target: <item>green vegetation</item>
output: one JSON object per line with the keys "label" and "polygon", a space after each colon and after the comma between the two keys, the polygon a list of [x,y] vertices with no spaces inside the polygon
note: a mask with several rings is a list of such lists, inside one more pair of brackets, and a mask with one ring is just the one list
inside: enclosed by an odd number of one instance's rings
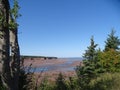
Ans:
{"label": "green vegetation", "polygon": [[97,74],[96,69],[96,64],[97,66],[96,62],[97,64],[96,60],[97,58],[97,54],[96,50],[97,44],[94,43],[94,40],[92,36],[91,41],[91,43],[89,47],[88,46],[88,50],[86,50],[86,51],[83,57],[84,57],[83,64],[84,65],[77,66],[76,71],[78,77],[79,85],[81,88],[81,90],[88,90],[88,84],[90,83],[91,79],[95,78],[96,76],[96,72]]}
{"label": "green vegetation", "polygon": [[[119,87],[111,87],[113,89],[109,89],[111,85],[114,84],[114,85],[118,83],[115,79],[118,78],[119,81],[120,77],[115,77],[118,75],[120,75],[120,59],[119,42],[120,42],[118,38],[119,37],[114,36],[114,31],[112,30],[110,35],[108,35],[109,37],[107,39],[105,47],[105,50],[101,51],[102,50],[97,50],[96,48],[97,44],[94,44],[93,36],[91,39],[91,44],[86,51],[83,57],[84,57],[83,64],[79,66],[77,66],[76,71],[78,77],[79,85],[81,89],[79,90],[116,90],[116,88],[118,88],[120,89]],[[114,74],[111,73],[116,73]],[[109,77],[110,76],[112,77]],[[107,77],[109,78],[106,78]],[[91,86],[92,85],[94,86]]]}
{"label": "green vegetation", "polygon": [[105,47],[105,51],[108,51],[110,49],[119,50],[120,40],[118,37],[119,36],[115,36],[115,32],[113,28],[110,34],[109,33],[107,40],[104,42],[106,43]]}
{"label": "green vegetation", "polygon": [[[99,49],[97,49],[98,44],[95,44],[93,36],[91,38],[90,46],[88,46],[83,56],[84,60],[83,61],[80,65],[76,67],[76,71],[77,77],[69,77],[69,79],[66,79],[62,73],[59,74],[55,82],[54,83],[49,81],[46,77],[41,81],[40,85],[37,85],[38,81],[36,81],[34,77],[34,73],[28,72],[26,72],[23,64],[22,60],[20,60],[20,56],[18,40],[18,27],[17,18],[21,15],[18,13],[19,7],[17,0],[13,0],[12,4],[13,2],[12,10],[9,4],[9,0],[0,0],[0,67],[1,65],[0,72],[0,90],[120,90],[120,47],[119,49],[120,44],[120,40],[117,35],[116,37],[114,32],[116,31],[112,30],[105,42],[105,48],[103,51]],[[51,59],[55,58],[56,60],[56,57],[47,57],[37,56],[39,57],[33,56],[21,56],[21,59],[24,58],[38,58]]]}
{"label": "green vegetation", "polygon": [[29,58],[33,59],[31,58],[38,58],[51,59],[57,59],[57,57],[53,57],[43,56],[33,56],[21,55],[21,58],[28,59]]}
{"label": "green vegetation", "polygon": [[65,78],[63,76],[61,72],[58,76],[58,79],[57,77],[55,84],[56,82],[56,87],[55,85],[56,90],[67,90],[67,86],[65,82]]}
{"label": "green vegetation", "polygon": [[104,74],[100,74],[100,76],[94,79],[92,79],[89,85],[89,90],[120,90],[120,82],[119,84],[120,80],[120,73],[102,73]]}
{"label": "green vegetation", "polygon": [[44,78],[40,84],[39,87],[35,87],[36,89],[34,90],[54,90],[54,85],[53,85],[48,81],[46,77],[44,77]]}
{"label": "green vegetation", "polygon": [[[100,49],[97,49],[98,44],[95,44],[93,36],[92,36],[91,40],[90,45],[85,52],[83,56],[84,60],[83,61],[80,65],[76,67],[76,71],[77,77],[68,77],[70,78],[66,80],[64,76],[60,73],[56,81],[52,86],[49,84],[45,85],[45,87],[52,87],[52,88],[47,90],[51,90],[120,90],[120,60],[119,41],[118,37],[114,35],[115,33],[116,32],[112,30],[110,35],[108,35],[108,37],[106,41],[105,40],[106,45],[105,46],[105,50],[101,51]],[[48,89],[41,89],[44,90],[46,90]]]}

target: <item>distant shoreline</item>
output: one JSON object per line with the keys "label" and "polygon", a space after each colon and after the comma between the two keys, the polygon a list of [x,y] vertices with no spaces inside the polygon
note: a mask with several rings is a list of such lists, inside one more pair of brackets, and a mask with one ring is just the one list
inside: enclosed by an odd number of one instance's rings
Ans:
{"label": "distant shoreline", "polygon": [[81,57],[60,57],[48,56],[38,56],[26,55],[21,55],[21,59],[32,59],[30,60],[35,59],[45,59],[43,60],[50,59],[62,59],[69,60],[67,59],[76,60],[83,60],[83,58]]}
{"label": "distant shoreline", "polygon": [[54,57],[44,56],[35,56],[25,55],[21,55],[21,58],[24,59],[32,59],[36,58],[43,59],[58,59],[58,57]]}
{"label": "distant shoreline", "polygon": [[75,77],[76,75],[75,70],[74,70],[76,66],[80,65],[81,61],[81,58],[71,58],[73,59],[67,58],[63,58],[49,59],[45,59],[42,57],[41,59],[41,55],[39,58],[39,56],[35,57],[37,56],[24,56],[23,59],[24,57],[23,61],[24,59],[24,66],[27,67],[31,66],[31,70],[29,70],[29,68],[26,68],[26,73],[28,69],[29,71],[30,72],[34,73],[35,77],[38,77],[41,73],[41,76],[42,78],[39,78],[39,81],[41,81],[41,80],[44,76],[48,75],[47,76],[50,81],[55,81],[57,76],[58,76],[60,72],[67,78],[68,77]]}

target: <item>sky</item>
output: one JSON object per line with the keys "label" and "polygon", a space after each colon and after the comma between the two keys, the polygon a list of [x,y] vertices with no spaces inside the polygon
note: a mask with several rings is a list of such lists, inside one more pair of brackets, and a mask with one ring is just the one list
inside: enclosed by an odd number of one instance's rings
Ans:
{"label": "sky", "polygon": [[19,0],[20,9],[20,13],[22,16],[18,19],[19,27],[19,42],[21,53],[21,55],[25,55],[46,56],[67,57],[82,57],[83,54],[87,48],[90,44],[90,39],[93,34],[95,42],[96,43],[98,44],[98,48],[104,49],[105,41],[109,34],[113,28],[117,31],[115,35],[120,37],[120,1],[118,0]]}

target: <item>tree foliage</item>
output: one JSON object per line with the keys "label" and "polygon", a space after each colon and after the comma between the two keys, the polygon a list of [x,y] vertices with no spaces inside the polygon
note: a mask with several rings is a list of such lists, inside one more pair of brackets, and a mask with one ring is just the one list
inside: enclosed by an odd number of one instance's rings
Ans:
{"label": "tree foliage", "polygon": [[105,51],[109,50],[110,49],[119,50],[120,40],[117,35],[116,37],[115,34],[115,33],[114,28],[108,36],[107,40],[105,42],[106,46],[105,44]]}
{"label": "tree foliage", "polygon": [[[103,75],[106,77],[107,74],[104,73],[113,73],[120,72],[120,56],[119,45],[120,45],[119,43],[120,41],[117,36],[114,35],[115,32],[112,29],[112,32],[108,35],[109,37],[107,39],[105,47],[105,50],[101,51],[100,49],[98,50],[96,49],[97,45],[97,44],[94,43],[93,36],[91,39],[91,44],[85,52],[84,56],[83,56],[84,58],[83,63],[78,66],[77,65],[76,71],[78,78],[78,82],[80,86],[81,89],[79,90],[108,90],[109,85],[111,85],[109,80],[110,80],[112,79],[104,80],[101,79],[100,82],[98,80],[98,83],[94,84],[92,89],[91,87],[91,81],[92,83],[95,79],[97,83],[97,79]],[[103,88],[101,89],[97,89],[98,86],[96,85],[99,85],[99,88]],[[114,84],[118,82],[113,82],[112,81],[112,85],[114,83]],[[104,83],[106,85],[101,84],[99,83]],[[106,87],[106,88],[104,87],[105,85]]]}
{"label": "tree foliage", "polygon": [[67,90],[67,85],[66,85],[64,76],[61,74],[63,73],[59,73],[58,78],[56,80],[56,89],[54,90]]}
{"label": "tree foliage", "polygon": [[91,42],[89,47],[86,48],[88,48],[85,52],[84,57],[83,55],[84,61],[83,59],[83,64],[82,64],[79,66],[77,66],[76,71],[77,75],[79,79],[79,83],[81,88],[81,90],[88,90],[88,85],[91,79],[95,77],[96,75],[95,69],[96,63],[97,54],[96,50],[97,44],[95,44],[93,36],[91,38]]}
{"label": "tree foliage", "polygon": [[119,84],[120,80],[120,73],[102,73],[104,74],[100,74],[100,76],[94,79],[92,79],[89,85],[89,90],[120,90],[120,82]]}
{"label": "tree foliage", "polygon": [[108,51],[99,53],[98,58],[99,58],[99,62],[101,66],[104,70],[106,72],[120,72],[120,52],[118,51],[113,50],[115,49],[109,49]]}
{"label": "tree foliage", "polygon": [[89,47],[87,47],[87,51],[86,49],[84,56],[82,57],[89,61],[93,62],[95,60],[96,56],[96,50],[97,44],[95,44],[93,36],[91,38],[91,42]]}

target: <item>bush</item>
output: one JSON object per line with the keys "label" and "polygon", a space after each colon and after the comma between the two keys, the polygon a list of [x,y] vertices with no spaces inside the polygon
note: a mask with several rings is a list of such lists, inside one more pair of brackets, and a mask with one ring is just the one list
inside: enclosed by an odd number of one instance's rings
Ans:
{"label": "bush", "polygon": [[63,73],[59,73],[58,78],[56,80],[55,85],[56,83],[55,90],[69,90],[67,88],[67,84],[65,83],[65,79],[63,75],[61,74]]}
{"label": "bush", "polygon": [[19,90],[34,90],[35,86],[35,83],[33,79],[34,75],[33,77],[33,73],[24,73],[24,71],[21,71],[19,78],[19,83],[20,81],[19,86]]}
{"label": "bush", "polygon": [[90,85],[89,83],[89,87],[90,89],[88,90],[120,90],[120,82],[119,84],[120,80],[120,73],[105,73],[103,74],[102,74],[98,77],[95,79],[91,80]]}
{"label": "bush", "polygon": [[69,77],[69,78],[66,83],[68,88],[68,90],[80,90],[80,87],[78,83],[78,78],[76,77]]}
{"label": "bush", "polygon": [[38,89],[35,90],[53,90],[54,89],[54,85],[50,84],[46,77],[44,77],[44,78],[41,82],[38,88]]}

